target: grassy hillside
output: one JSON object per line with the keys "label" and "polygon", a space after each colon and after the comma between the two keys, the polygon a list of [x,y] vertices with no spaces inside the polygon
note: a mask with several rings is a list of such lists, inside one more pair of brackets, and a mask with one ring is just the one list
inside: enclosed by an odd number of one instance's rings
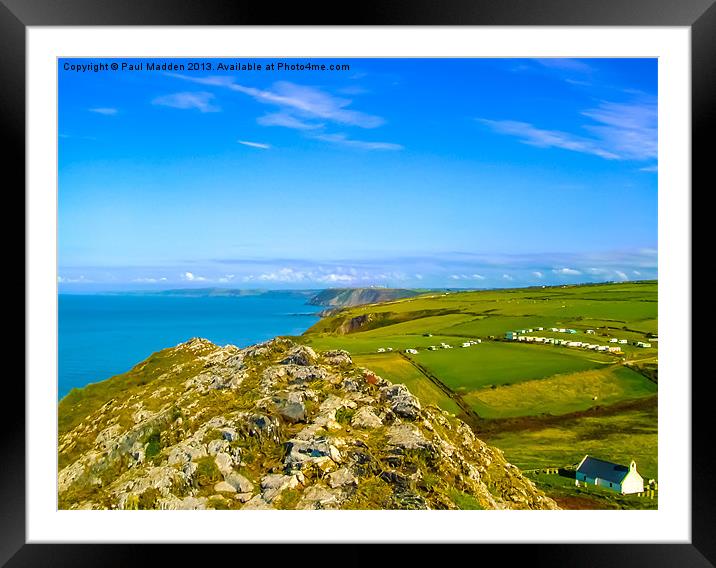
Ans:
{"label": "grassy hillside", "polygon": [[[405,299],[339,310],[307,331],[299,340],[320,350],[338,348],[349,350],[358,362],[395,382],[404,382],[426,404],[436,404],[461,416],[490,442],[504,450],[506,457],[521,468],[558,467],[578,462],[586,453],[625,464],[634,457],[645,478],[657,476],[657,426],[658,324],[657,281],[642,282],[463,292],[432,292]],[[505,332],[532,329],[525,334],[622,348],[622,353],[615,354],[548,344],[530,344],[504,340]],[[571,486],[552,481],[553,489],[563,497]],[[550,328],[574,329],[576,333],[552,332]],[[648,349],[635,346],[638,340],[652,344]],[[462,348],[463,343],[479,339],[481,343]],[[417,349],[417,354],[404,353],[406,349]],[[454,348],[441,348],[442,342]],[[615,344],[611,339],[627,341]]]}

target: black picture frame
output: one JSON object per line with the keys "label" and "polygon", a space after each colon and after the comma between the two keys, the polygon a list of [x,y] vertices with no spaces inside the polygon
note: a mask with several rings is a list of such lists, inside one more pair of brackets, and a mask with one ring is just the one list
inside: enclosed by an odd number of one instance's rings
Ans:
{"label": "black picture frame", "polygon": [[[0,157],[7,195],[25,184],[25,42],[27,26],[108,25],[348,25],[659,26],[686,26],[691,28],[692,130],[692,184],[706,193],[713,160],[706,136],[713,137],[716,109],[716,11],[714,0],[639,0],[628,2],[621,0],[458,0],[435,2],[430,0],[366,1],[359,3],[265,3],[222,0],[146,0],[128,3],[115,0],[0,0],[0,130],[6,143]],[[716,566],[716,484],[710,482],[715,463],[710,442],[712,423],[707,380],[692,382],[692,538],[689,544],[492,545],[504,565],[552,566],[585,564],[592,566]],[[25,544],[25,424],[24,409],[25,391],[23,383],[8,376],[4,384],[4,399],[16,401],[17,417],[5,420],[0,447],[0,566],[68,566],[129,565],[162,558],[167,563],[172,552],[185,555],[187,551],[149,545]],[[404,563],[406,554],[395,547],[377,553],[371,545],[351,544],[349,550],[340,551],[341,563],[364,564],[377,558]],[[693,293],[710,283],[709,278],[692,284]],[[684,199],[692,199],[693,189],[684,187]],[[244,558],[256,550],[254,546],[243,551]],[[694,247],[700,242],[696,233],[691,233]],[[281,552],[271,552],[272,557],[280,560]]]}

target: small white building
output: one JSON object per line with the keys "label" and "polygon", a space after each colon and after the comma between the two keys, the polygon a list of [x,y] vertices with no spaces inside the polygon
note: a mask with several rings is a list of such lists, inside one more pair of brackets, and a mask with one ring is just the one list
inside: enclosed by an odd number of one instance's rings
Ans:
{"label": "small white building", "polygon": [[378,353],[382,353],[386,351],[386,349],[382,347],[378,348],[377,351]]}
{"label": "small white building", "polygon": [[639,341],[639,342],[636,343],[636,346],[642,348],[647,348],[651,347],[651,343]]}
{"label": "small white building", "polygon": [[408,354],[418,354],[418,350],[411,348],[407,349],[404,351]]}
{"label": "small white building", "polygon": [[609,343],[617,343],[618,341],[618,339],[616,338],[611,338],[610,340],[609,338]]}
{"label": "small white building", "polygon": [[463,342],[461,346],[462,347],[464,348],[469,347],[473,344],[472,343],[468,341],[469,342]]}
{"label": "small white building", "polygon": [[625,339],[621,339],[617,342],[620,344],[627,344],[628,342],[629,341]]}
{"label": "small white building", "polygon": [[625,494],[639,493],[644,491],[643,479],[637,471],[636,464],[633,459],[628,467],[585,455],[577,467],[575,478],[575,484],[579,487],[581,483],[604,487]]}
{"label": "small white building", "polygon": [[613,353],[622,353],[622,351],[620,347],[616,346],[614,347],[609,347],[609,351]]}
{"label": "small white building", "polygon": [[437,350],[437,347],[433,345],[432,345],[428,347],[428,350],[434,351]]}
{"label": "small white building", "polygon": [[587,329],[586,332],[588,334],[595,334],[595,330],[593,329]]}

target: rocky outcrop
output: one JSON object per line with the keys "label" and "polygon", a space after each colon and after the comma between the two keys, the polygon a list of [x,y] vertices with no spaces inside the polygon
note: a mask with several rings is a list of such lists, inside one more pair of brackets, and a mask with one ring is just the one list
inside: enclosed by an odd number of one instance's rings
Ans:
{"label": "rocky outcrop", "polygon": [[383,302],[416,296],[419,292],[407,289],[375,288],[334,288],[321,291],[310,299],[307,303],[311,305],[334,307],[346,307]]}
{"label": "rocky outcrop", "polygon": [[[463,421],[433,406],[422,406],[405,385],[395,384],[355,365],[346,351],[317,352],[281,338],[240,350],[231,346],[222,348],[198,338],[164,352],[160,361],[137,366],[123,390],[115,390],[111,401],[84,400],[75,393],[76,404],[86,412],[60,433],[59,508],[157,509],[458,509],[467,501],[484,509],[553,509],[557,507],[494,448],[485,445]],[[151,372],[151,382],[141,374]]]}

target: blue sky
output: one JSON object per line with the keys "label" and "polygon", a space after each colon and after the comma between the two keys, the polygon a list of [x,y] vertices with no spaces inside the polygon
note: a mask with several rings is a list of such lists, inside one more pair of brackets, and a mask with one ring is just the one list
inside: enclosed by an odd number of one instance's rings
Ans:
{"label": "blue sky", "polygon": [[[183,71],[65,71],[64,66],[123,60],[71,60],[59,61],[59,286],[65,292],[210,286],[245,288],[316,288],[334,286],[453,287],[497,287],[657,278],[657,63],[655,59],[312,59],[311,64],[349,64],[349,71],[229,71],[215,69],[220,61],[230,65],[238,60],[211,60],[212,70],[187,70],[188,60],[146,60],[186,65]],[[255,59],[239,61],[265,64],[280,61]]]}

